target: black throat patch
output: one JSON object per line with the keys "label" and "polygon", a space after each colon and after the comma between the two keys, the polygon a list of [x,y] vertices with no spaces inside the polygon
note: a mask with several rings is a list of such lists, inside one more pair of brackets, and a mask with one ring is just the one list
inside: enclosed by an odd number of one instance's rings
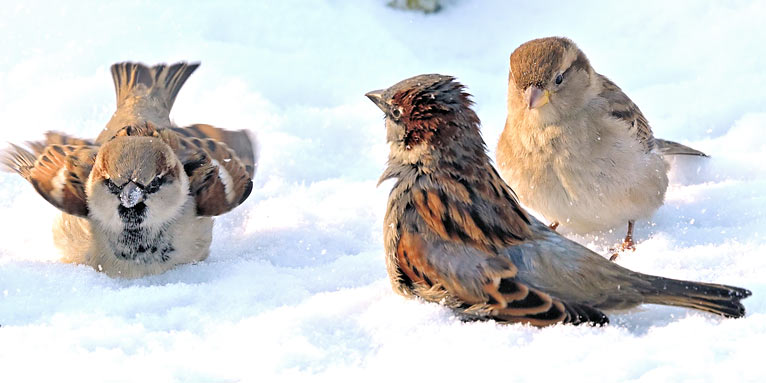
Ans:
{"label": "black throat patch", "polygon": [[130,229],[138,228],[145,218],[146,214],[146,206],[142,201],[131,208],[127,208],[121,205],[118,206],[118,214],[120,217],[126,228],[132,228]]}
{"label": "black throat patch", "polygon": [[120,205],[118,208],[118,213],[123,223],[123,229],[117,237],[116,241],[110,241],[115,256],[121,259],[133,261],[144,264],[159,263],[167,262],[170,258],[174,249],[171,243],[171,239],[167,232],[168,225],[164,225],[160,229],[150,230],[141,226],[145,219],[147,212],[147,206],[142,202],[131,208],[127,208]]}

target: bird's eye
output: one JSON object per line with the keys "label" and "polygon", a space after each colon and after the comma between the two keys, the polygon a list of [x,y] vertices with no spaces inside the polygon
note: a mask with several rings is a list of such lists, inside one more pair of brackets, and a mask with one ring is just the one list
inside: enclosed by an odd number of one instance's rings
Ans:
{"label": "bird's eye", "polygon": [[110,193],[115,194],[115,195],[120,194],[121,190],[121,188],[114,183],[111,179],[105,179],[103,183],[106,186]]}
{"label": "bird's eye", "polygon": [[555,83],[556,85],[560,85],[563,81],[563,74],[558,74],[556,78],[555,79]]}
{"label": "bird's eye", "polygon": [[401,117],[402,113],[402,112],[400,108],[394,108],[392,112],[392,116],[397,119]]}
{"label": "bird's eye", "polygon": [[158,176],[157,175],[145,188],[145,192],[149,194],[153,193],[158,191],[160,187],[164,182],[164,177]]}

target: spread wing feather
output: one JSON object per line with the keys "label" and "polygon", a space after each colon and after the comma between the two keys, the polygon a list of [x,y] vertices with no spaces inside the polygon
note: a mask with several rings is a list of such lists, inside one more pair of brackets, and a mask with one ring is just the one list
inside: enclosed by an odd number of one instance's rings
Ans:
{"label": "spread wing feather", "polygon": [[222,214],[231,210],[245,201],[252,191],[252,175],[246,166],[232,149],[226,144],[211,138],[205,138],[189,137],[180,139],[180,145],[179,152],[185,171],[190,178],[190,193],[195,198],[197,206],[197,214],[201,216],[213,216]]}
{"label": "spread wing feather", "polygon": [[[51,142],[60,142],[47,145],[36,143],[30,145],[37,154],[36,155],[21,147],[14,145],[8,150],[3,152],[1,161],[5,168],[17,173],[29,181],[41,196],[49,202],[64,212],[83,217],[88,215],[87,198],[85,192],[85,185],[98,152],[98,147],[89,145],[76,145],[74,140],[55,140]],[[49,133],[48,138],[53,137]]]}
{"label": "spread wing feather", "polygon": [[32,149],[35,156],[39,156],[49,145],[91,146],[95,145],[92,140],[83,139],[74,137],[60,132],[50,131],[45,133],[45,140],[41,141],[33,141],[27,142],[27,146]]}
{"label": "spread wing feather", "polygon": [[212,139],[223,143],[235,152],[236,155],[245,167],[251,178],[253,177],[257,169],[257,146],[254,139],[244,130],[235,131],[218,128],[205,124],[197,124],[184,127],[173,127],[172,130],[186,138]]}

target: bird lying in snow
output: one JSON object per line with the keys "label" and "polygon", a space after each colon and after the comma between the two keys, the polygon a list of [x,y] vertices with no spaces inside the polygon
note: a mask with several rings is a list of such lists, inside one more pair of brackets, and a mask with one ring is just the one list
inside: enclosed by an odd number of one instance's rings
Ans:
{"label": "bird lying in snow", "polygon": [[48,132],[44,141],[28,143],[31,151],[15,145],[2,154],[2,165],[26,178],[46,200],[63,212],[54,225],[54,241],[63,253],[63,261],[89,265],[112,276],[132,278],[161,273],[179,264],[201,261],[207,258],[212,237],[213,217],[228,212],[243,202],[249,196],[256,167],[256,144],[245,131],[230,131],[206,125],[176,126],[169,120],[169,114],[179,90],[199,64],[180,63],[150,67],[137,63],[125,62],[111,67],[117,95],[117,109],[106,127],[95,140],[77,139],[61,133]]}

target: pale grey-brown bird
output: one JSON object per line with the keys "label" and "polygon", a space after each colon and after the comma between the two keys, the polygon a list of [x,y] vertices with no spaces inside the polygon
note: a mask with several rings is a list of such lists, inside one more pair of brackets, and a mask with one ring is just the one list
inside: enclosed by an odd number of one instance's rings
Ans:
{"label": "pale grey-brown bird", "polygon": [[204,260],[209,254],[214,216],[227,212],[239,205],[249,196],[256,167],[255,145],[246,131],[230,131],[206,125],[178,127],[169,120],[169,114],[179,89],[199,64],[181,63],[148,67],[142,64],[126,62],[113,65],[112,70],[117,96],[117,110],[105,128],[94,141],[76,138],[50,131],[43,142],[29,142],[30,150],[14,145],[2,154],[2,165],[26,178],[42,197],[63,212],[54,224],[54,241],[63,254],[62,261],[89,265],[112,276],[131,278],[164,272],[176,265]]}
{"label": "pale grey-brown bird", "polygon": [[701,152],[671,141],[656,139],[646,119],[639,109],[616,84],[594,70],[584,53],[570,39],[554,37],[534,40],[524,43],[511,54],[508,90],[508,113],[506,123],[497,146],[496,161],[502,176],[517,193],[520,200],[527,207],[539,213],[555,227],[559,224],[576,233],[607,230],[628,222],[627,235],[621,247],[634,249],[633,228],[635,220],[650,217],[663,203],[668,183],[668,165],[663,157],[667,155],[685,155],[706,156]]}
{"label": "pale grey-brown bird", "polygon": [[604,324],[609,320],[602,310],[626,309],[645,303],[679,306],[707,311],[729,317],[744,317],[745,309],[740,300],[752,294],[746,289],[724,285],[676,280],[643,274],[626,269],[555,232],[529,214],[520,206],[512,189],[505,184],[490,162],[479,128],[480,122],[462,85],[449,76],[432,74],[413,77],[386,89],[365,94],[385,113],[386,136],[390,149],[388,165],[380,180],[397,179],[390,193],[384,223],[384,240],[387,269],[394,291],[408,297],[418,296],[427,301],[445,304],[467,319],[494,319],[501,322],[526,323],[539,326],[561,323],[581,323]]}

